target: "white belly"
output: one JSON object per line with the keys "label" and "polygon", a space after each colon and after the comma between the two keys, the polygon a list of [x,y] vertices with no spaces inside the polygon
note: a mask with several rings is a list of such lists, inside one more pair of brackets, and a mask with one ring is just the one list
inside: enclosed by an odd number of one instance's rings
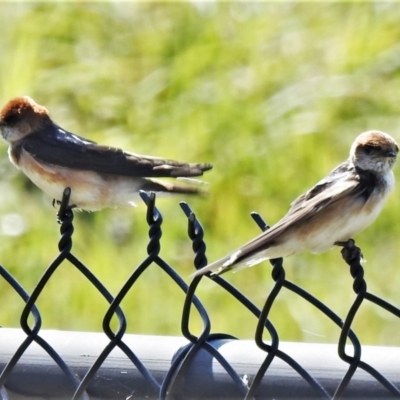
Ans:
{"label": "white belly", "polygon": [[138,188],[139,184],[133,179],[122,177],[115,177],[115,179],[105,179],[95,172],[74,170],[57,166],[47,166],[44,164],[40,164],[27,153],[24,150],[22,156],[24,163],[20,162],[17,166],[30,180],[47,194],[57,200],[61,200],[65,188],[70,187],[71,193],[70,204],[86,210],[95,211],[106,207],[129,206],[135,206],[133,200],[137,195]]}

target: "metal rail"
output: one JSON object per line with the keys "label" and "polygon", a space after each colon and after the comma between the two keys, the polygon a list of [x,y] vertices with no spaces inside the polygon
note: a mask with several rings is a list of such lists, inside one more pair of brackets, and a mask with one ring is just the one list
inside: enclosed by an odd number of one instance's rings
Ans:
{"label": "metal rail", "polygon": [[[75,390],[61,369],[41,347],[34,343],[27,350],[15,367],[5,386],[11,399],[39,398],[48,399],[71,399]],[[159,394],[137,368],[120,349],[115,349],[107,358],[86,390],[91,399],[158,399]],[[243,395],[227,372],[207,350],[200,348],[183,378],[171,388],[170,398],[191,399],[241,399]],[[57,331],[47,330],[41,332],[41,336],[63,359],[70,368],[74,375],[81,379],[99,356],[108,343],[107,337],[100,333]],[[338,357],[336,344],[280,343],[280,349],[289,355],[310,372],[324,387],[332,395],[347,370],[347,364]],[[137,356],[161,386],[177,356],[185,350],[189,342],[181,337],[151,336],[126,334],[123,341]],[[256,395],[256,399],[287,398],[305,399],[320,398],[319,394],[283,360],[275,359],[259,386]],[[266,354],[251,340],[216,339],[209,342],[232,367],[248,387],[264,360]],[[363,357],[372,365],[379,370],[394,383],[400,386],[400,348],[363,346]],[[346,398],[368,398],[375,399],[394,398],[391,394],[375,382],[368,373],[361,371],[354,375],[346,393]],[[4,329],[0,330],[0,369],[4,367],[27,336],[19,329]]]}

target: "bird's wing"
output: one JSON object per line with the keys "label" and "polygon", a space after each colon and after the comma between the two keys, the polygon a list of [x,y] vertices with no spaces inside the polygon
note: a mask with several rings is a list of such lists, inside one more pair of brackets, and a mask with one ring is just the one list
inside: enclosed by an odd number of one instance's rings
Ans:
{"label": "bird's wing", "polygon": [[16,146],[16,151],[23,149],[40,162],[53,165],[75,169],[93,171],[106,174],[112,174],[136,177],[183,177],[200,176],[206,171],[212,168],[212,164],[191,164],[126,152],[121,149],[99,145],[94,142],[65,131],[55,125],[43,132],[37,132],[23,138]]}
{"label": "bird's wing", "polygon": [[[210,271],[215,271],[215,274],[220,274],[226,272],[256,253],[274,246],[274,243],[285,230],[295,224],[315,216],[318,212],[350,195],[356,197],[364,197],[364,201],[367,200],[375,186],[375,181],[373,175],[364,171],[356,170],[350,163],[346,162],[335,169],[324,179],[307,192],[295,200],[287,214],[276,224],[224,258],[218,260],[198,271],[193,275],[200,275]],[[253,263],[255,264],[263,260],[260,258]]]}
{"label": "bird's wing", "polygon": [[314,201],[318,201],[323,197],[328,197],[326,193],[336,192],[340,194],[342,190],[346,190],[347,185],[356,185],[359,181],[358,174],[353,165],[348,160],[341,164],[333,170],[323,179],[308,191],[300,196],[291,203],[291,207],[288,214],[304,207]]}
{"label": "bird's wing", "polygon": [[376,184],[376,180],[374,175],[364,171],[357,171],[354,167],[346,162],[342,164],[307,192],[296,199],[292,204],[288,212],[270,231],[279,232],[297,222],[306,220],[316,215],[322,210],[326,208],[348,196],[352,196],[354,198],[358,198],[362,197],[364,202],[368,199]]}

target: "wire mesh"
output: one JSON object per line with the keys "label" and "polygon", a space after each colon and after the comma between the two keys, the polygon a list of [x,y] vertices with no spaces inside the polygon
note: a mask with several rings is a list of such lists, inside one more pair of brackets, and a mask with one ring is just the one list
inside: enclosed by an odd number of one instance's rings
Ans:
{"label": "wire mesh", "polygon": [[[0,265],[0,274],[4,280],[26,302],[19,321],[26,338],[0,372],[0,399],[8,399],[7,384],[16,365],[33,342],[40,346],[54,361],[68,380],[72,399],[89,399],[99,370],[115,348],[121,350],[140,373],[148,385],[147,398],[161,399],[181,398],[180,388],[199,351],[205,351],[220,364],[237,390],[238,397],[246,400],[268,398],[268,393],[261,392],[261,382],[268,378],[268,371],[274,359],[278,359],[285,363],[313,389],[316,398],[327,399],[338,399],[344,397],[353,377],[357,370],[364,370],[377,385],[382,386],[389,397],[400,398],[400,389],[384,375],[362,359],[362,345],[351,327],[358,310],[365,300],[400,318],[400,309],[373,294],[368,292],[361,260],[361,251],[351,239],[342,250],[343,258],[350,268],[350,273],[354,280],[353,287],[356,296],[344,320],[307,291],[286,279],[282,259],[271,260],[273,286],[261,310],[236,288],[222,277],[209,275],[194,277],[188,286],[171,265],[160,257],[163,218],[156,206],[156,197],[154,193],[141,192],[140,195],[147,208],[146,219],[148,226],[149,239],[147,247],[147,256],[133,271],[114,298],[107,289],[93,273],[72,253],[73,245],[72,238],[74,231],[73,223],[74,213],[69,204],[71,191],[66,188],[57,216],[61,235],[58,245],[59,253],[48,267],[31,293],[27,293],[6,268]],[[66,261],[73,265],[93,286],[102,295],[109,305],[103,320],[103,331],[109,341],[96,359],[82,376],[76,373],[56,350],[41,335],[41,316],[36,304],[53,273]],[[174,282],[179,290],[185,293],[181,322],[182,335],[189,343],[177,354],[163,378],[156,378],[124,340],[127,324],[126,318],[120,306],[123,300],[147,268],[154,264],[164,271],[163,276]],[[278,332],[269,318],[270,312],[283,287],[307,301],[340,328],[340,336],[338,344],[338,356],[348,365],[347,370],[334,392],[328,390],[288,353],[281,350]],[[255,375],[243,378],[221,353],[215,343],[220,339],[235,340],[232,335],[211,333],[211,319],[205,307],[195,293],[202,279],[211,279],[245,308],[258,320],[255,335],[255,343],[265,354],[265,358]],[[206,247],[202,225],[188,204],[180,203],[188,224],[188,237],[191,242],[194,255],[194,267],[198,270],[207,264]],[[190,329],[191,314],[195,309],[203,322],[200,335],[193,334]],[[262,231],[268,227],[259,214],[253,212],[252,217]],[[110,323],[115,315],[119,323],[114,331]],[[346,345],[349,341],[353,350],[351,356]],[[123,388],[128,393],[133,393],[135,388]]]}

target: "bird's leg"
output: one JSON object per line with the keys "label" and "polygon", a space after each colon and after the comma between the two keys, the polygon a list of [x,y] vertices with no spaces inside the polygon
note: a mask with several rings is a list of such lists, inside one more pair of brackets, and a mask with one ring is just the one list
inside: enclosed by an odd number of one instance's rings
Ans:
{"label": "bird's leg", "polygon": [[[59,206],[61,205],[61,201],[59,200],[53,199],[52,201],[52,205],[55,209],[57,207],[55,206]],[[77,207],[75,204],[71,204],[73,205],[68,205],[69,210],[70,209],[73,209]]]}
{"label": "bird's leg", "polygon": [[76,207],[76,205],[75,204],[69,205],[69,202],[71,194],[71,189],[68,187],[64,189],[62,200],[60,201],[54,199],[53,202],[53,206],[55,201],[59,206],[59,210],[57,214],[57,218],[58,222],[61,222],[63,218],[67,216],[68,215],[72,215],[72,209]]}
{"label": "bird's leg", "polygon": [[352,239],[350,239],[346,241],[341,241],[335,242],[335,245],[343,247],[341,251],[342,256],[345,261],[349,264],[357,260],[359,263],[363,259],[363,255],[360,248],[359,247],[355,245],[355,241]]}

